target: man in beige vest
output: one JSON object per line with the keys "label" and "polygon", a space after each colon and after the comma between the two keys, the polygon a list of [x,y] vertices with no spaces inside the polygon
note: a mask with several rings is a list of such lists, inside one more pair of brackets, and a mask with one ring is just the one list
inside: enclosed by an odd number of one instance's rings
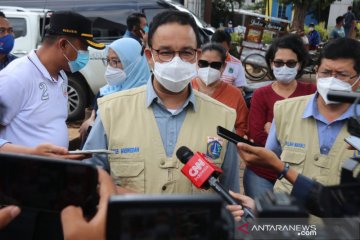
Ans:
{"label": "man in beige vest", "polygon": [[[320,57],[320,61],[317,73],[317,93],[311,95],[284,100],[276,103],[274,107],[274,120],[267,140],[266,147],[272,150],[286,163],[285,166],[289,165],[298,172],[324,185],[334,185],[339,183],[340,179],[340,171],[342,162],[353,155],[353,151],[348,150],[348,145],[343,139],[349,135],[346,124],[349,118],[354,115],[354,108],[351,104],[328,101],[327,94],[329,90],[356,91],[360,85],[359,79],[360,69],[360,43],[356,40],[341,38],[334,41],[325,46]],[[275,183],[274,190],[290,192],[292,187],[288,181],[282,178],[289,167],[285,167],[284,173],[279,176],[279,180]]]}
{"label": "man in beige vest", "polygon": [[111,173],[112,178],[119,188],[119,192],[160,193],[182,193],[191,194],[199,191],[191,183],[180,171],[183,165],[176,157],[175,153],[179,147],[184,145],[195,151],[206,153],[213,161],[217,165],[224,169],[220,181],[226,189],[239,192],[239,163],[235,145],[217,137],[216,126],[221,125],[229,129],[233,129],[236,116],[235,111],[213,99],[193,90],[189,82],[196,76],[196,64],[199,56],[200,38],[194,19],[186,13],[175,11],[167,11],[161,13],[154,18],[148,34],[148,42],[149,48],[145,49],[146,56],[154,74],[145,86],[113,94],[99,99],[99,115],[85,144],[84,149],[97,149],[104,148],[114,150],[115,154],[108,157],[98,155],[89,161],[101,166]]}

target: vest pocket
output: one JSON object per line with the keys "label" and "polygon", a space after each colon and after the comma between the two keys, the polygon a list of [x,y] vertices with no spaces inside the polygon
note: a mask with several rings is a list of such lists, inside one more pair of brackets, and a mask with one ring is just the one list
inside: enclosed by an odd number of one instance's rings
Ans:
{"label": "vest pocket", "polygon": [[[304,161],[307,153],[303,152],[293,151],[286,149],[284,149],[281,155],[281,160],[284,162],[288,163],[291,168],[295,170],[300,174],[303,172],[304,166]],[[276,190],[277,192],[280,188],[283,191],[290,192],[292,188],[292,184],[284,178],[282,180],[278,180],[276,184]],[[283,185],[282,187],[279,185]]]}
{"label": "vest pocket", "polygon": [[303,163],[305,159],[306,155],[306,153],[305,152],[301,152],[286,150],[286,149],[282,151],[281,158],[282,161],[287,163],[292,167],[298,171],[300,173],[302,173],[303,169]]}
{"label": "vest pocket", "polygon": [[144,169],[145,165],[143,161],[115,161],[117,162],[114,161],[110,162],[111,170],[111,174],[116,184],[122,187],[130,189],[135,191],[141,193],[145,192],[145,178]]}

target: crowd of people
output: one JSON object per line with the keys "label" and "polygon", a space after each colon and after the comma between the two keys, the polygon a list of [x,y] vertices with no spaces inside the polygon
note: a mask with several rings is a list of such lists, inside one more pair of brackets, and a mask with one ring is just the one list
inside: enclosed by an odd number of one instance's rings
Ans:
{"label": "crowd of people", "polygon": [[[291,34],[275,40],[266,54],[266,61],[274,82],[255,91],[250,108],[245,105],[242,88],[247,85],[241,61],[229,54],[230,36],[225,31],[217,30],[208,44],[202,44],[197,26],[193,18],[186,13],[177,11],[164,11],[154,17],[149,27],[144,14],[132,14],[128,19],[128,29],[123,38],[113,42],[105,50],[107,67],[104,74],[107,84],[100,89],[90,118],[84,122],[80,129],[84,149],[112,149],[116,154],[106,155],[95,155],[82,161],[101,167],[104,171],[99,169],[100,201],[97,214],[91,219],[85,219],[80,208],[71,206],[64,209],[60,215],[41,212],[10,206],[0,210],[0,239],[105,239],[105,225],[107,202],[110,195],[132,193],[157,194],[200,194],[203,190],[196,189],[180,171],[180,163],[174,154],[180,146],[187,146],[192,150],[205,153],[210,160],[224,170],[219,180],[227,191],[244,206],[255,210],[254,198],[259,197],[268,190],[291,192],[300,202],[305,202],[312,188],[317,184],[329,185],[339,183],[341,162],[354,154],[343,140],[349,134],[346,128],[347,120],[354,115],[354,105],[329,101],[327,95],[328,90],[356,91],[360,85],[360,42],[349,38],[340,38],[330,42],[321,52],[315,84],[299,82],[308,57],[303,41],[299,36]],[[65,72],[77,72],[89,62],[88,47],[104,49],[106,45],[94,41],[91,31],[91,21],[78,13],[58,11],[52,15],[41,47],[24,57],[13,60],[0,72],[0,152],[11,152],[40,155],[68,159],[84,159],[84,155],[68,155],[67,108],[67,77]],[[260,147],[254,147],[241,143],[235,145],[217,136],[216,127],[220,125],[252,140]],[[0,40],[5,42],[13,36],[13,31],[5,16],[0,16],[0,24],[6,25]],[[240,159],[247,164],[244,176],[245,195],[240,194]],[[226,206],[239,221],[244,212],[240,205]],[[0,52],[0,56],[7,60],[12,47]]]}

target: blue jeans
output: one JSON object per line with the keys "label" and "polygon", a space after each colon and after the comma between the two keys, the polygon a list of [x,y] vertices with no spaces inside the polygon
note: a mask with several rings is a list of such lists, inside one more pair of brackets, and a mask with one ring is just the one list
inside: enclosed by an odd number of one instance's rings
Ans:
{"label": "blue jeans", "polygon": [[254,199],[257,198],[261,198],[263,194],[269,190],[273,190],[274,182],[268,180],[264,178],[259,176],[254,172],[248,168],[246,167],[244,172],[244,176],[243,181],[245,194],[250,197]]}

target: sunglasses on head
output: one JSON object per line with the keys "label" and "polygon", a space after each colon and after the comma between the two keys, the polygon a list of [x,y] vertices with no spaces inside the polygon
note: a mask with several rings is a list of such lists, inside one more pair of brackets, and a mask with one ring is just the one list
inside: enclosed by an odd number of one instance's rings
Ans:
{"label": "sunglasses on head", "polygon": [[213,62],[209,63],[208,61],[204,60],[198,60],[198,64],[199,68],[204,68],[210,66],[210,67],[215,69],[220,70],[220,69],[222,66],[223,65],[222,62]]}
{"label": "sunglasses on head", "polygon": [[285,65],[290,68],[292,68],[296,67],[296,66],[298,62],[293,60],[292,60],[285,62],[280,60],[277,60],[273,61],[275,67],[283,67]]}

